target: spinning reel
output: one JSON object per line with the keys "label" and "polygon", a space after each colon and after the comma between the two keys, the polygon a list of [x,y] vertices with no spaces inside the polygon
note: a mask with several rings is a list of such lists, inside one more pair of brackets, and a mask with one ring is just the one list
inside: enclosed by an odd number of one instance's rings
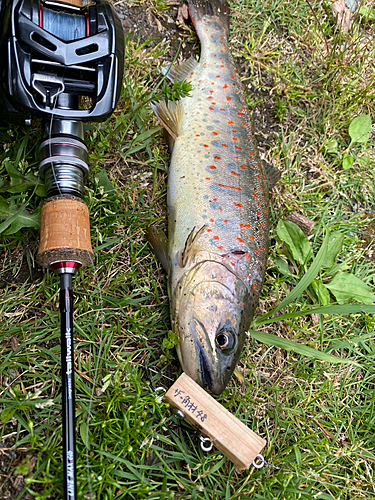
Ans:
{"label": "spinning reel", "polygon": [[118,101],[121,92],[124,60],[124,37],[121,24],[115,13],[105,0],[0,0],[0,121],[29,125],[33,116],[43,119],[44,135],[40,148],[39,172],[45,181],[48,197],[42,208],[40,243],[37,258],[37,263],[60,274],[61,348],[62,373],[64,497],[70,500],[76,500],[75,441],[75,420],[72,276],[76,270],[91,263],[93,259],[88,210],[81,198],[85,179],[88,173],[88,153],[84,141],[83,122],[104,120],[110,116]]}

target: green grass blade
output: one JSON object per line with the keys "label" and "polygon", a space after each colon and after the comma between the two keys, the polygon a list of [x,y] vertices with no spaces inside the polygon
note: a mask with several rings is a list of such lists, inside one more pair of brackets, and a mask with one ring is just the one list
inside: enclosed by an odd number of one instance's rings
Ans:
{"label": "green grass blade", "polygon": [[279,321],[291,319],[307,315],[316,314],[339,314],[344,315],[362,313],[366,313],[375,314],[375,305],[352,304],[350,305],[331,305],[314,308],[306,309],[298,311],[292,313],[284,314],[271,318],[266,319],[266,316],[263,316],[264,319],[260,318],[256,323],[258,326],[268,324]]}
{"label": "green grass blade", "polygon": [[337,357],[304,345],[275,335],[253,330],[249,331],[253,339],[268,345],[287,350],[291,350],[297,353],[313,359],[318,359],[318,360],[335,364],[339,363],[350,364],[360,366],[359,364],[349,359],[345,359]]}
{"label": "green grass blade", "polygon": [[296,286],[280,303],[277,307],[273,309],[268,313],[259,318],[257,318],[254,322],[255,325],[261,324],[262,320],[276,313],[282,309],[286,307],[295,300],[302,295],[302,294],[315,278],[320,270],[325,259],[329,241],[329,233],[327,229],[326,231],[325,238],[315,258],[310,267],[300,281]]}

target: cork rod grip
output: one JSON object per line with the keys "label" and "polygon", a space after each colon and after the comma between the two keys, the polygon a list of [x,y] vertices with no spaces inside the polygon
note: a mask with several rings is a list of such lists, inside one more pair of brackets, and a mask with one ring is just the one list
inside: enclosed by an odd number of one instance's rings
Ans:
{"label": "cork rod grip", "polygon": [[41,216],[40,242],[36,260],[42,267],[49,268],[53,262],[70,261],[76,261],[81,262],[82,266],[89,266],[93,261],[93,255],[90,238],[90,232],[89,213],[86,204],[80,199],[73,196],[64,195],[48,198],[42,207]]}

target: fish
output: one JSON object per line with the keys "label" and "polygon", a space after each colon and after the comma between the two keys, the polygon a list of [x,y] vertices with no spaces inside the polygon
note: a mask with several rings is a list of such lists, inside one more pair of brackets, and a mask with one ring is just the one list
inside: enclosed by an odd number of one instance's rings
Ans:
{"label": "fish", "polygon": [[229,21],[230,10],[226,0],[189,0],[189,13],[201,44],[200,59],[191,58],[180,65],[164,70],[170,81],[190,81],[191,93],[177,102],[160,102],[152,105],[155,114],[166,130],[172,148],[167,190],[168,220],[168,239],[155,226],[149,227],[148,238],[168,273],[168,285],[172,330],[180,338],[176,348],[183,371],[200,385],[216,395],[220,395],[227,385],[242,353],[248,330],[258,303],[264,279],[269,242],[269,220],[270,190],[280,177],[279,171],[272,166],[262,163],[255,143],[253,129],[241,82],[228,45]]}

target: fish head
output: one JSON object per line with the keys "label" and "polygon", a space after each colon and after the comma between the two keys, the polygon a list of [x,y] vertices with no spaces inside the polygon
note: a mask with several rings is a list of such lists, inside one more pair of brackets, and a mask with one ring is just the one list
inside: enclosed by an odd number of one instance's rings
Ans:
{"label": "fish head", "polygon": [[221,263],[212,261],[206,261],[198,264],[183,275],[178,285],[178,292],[172,313],[172,321],[174,332],[179,335],[180,342],[176,347],[184,372],[200,385],[217,395],[222,393],[229,381],[243,348],[246,332],[250,325],[254,310],[249,292],[242,280]]}

